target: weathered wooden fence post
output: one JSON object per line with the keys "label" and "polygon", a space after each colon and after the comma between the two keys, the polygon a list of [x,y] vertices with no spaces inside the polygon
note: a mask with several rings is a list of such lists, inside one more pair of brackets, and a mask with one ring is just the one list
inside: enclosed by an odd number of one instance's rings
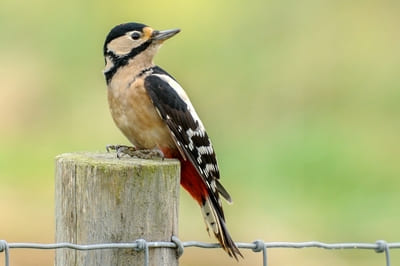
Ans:
{"label": "weathered wooden fence post", "polygon": [[[146,241],[171,241],[171,235],[178,235],[179,168],[179,163],[174,160],[157,161],[128,158],[116,159],[116,153],[69,153],[56,156],[56,190],[55,194],[56,200],[56,241],[80,244],[130,242],[143,237]],[[80,251],[69,249],[58,249],[56,253],[55,266],[132,265],[144,265],[144,252],[130,249],[109,249],[86,251]],[[175,248],[149,248],[149,265],[178,265]]]}

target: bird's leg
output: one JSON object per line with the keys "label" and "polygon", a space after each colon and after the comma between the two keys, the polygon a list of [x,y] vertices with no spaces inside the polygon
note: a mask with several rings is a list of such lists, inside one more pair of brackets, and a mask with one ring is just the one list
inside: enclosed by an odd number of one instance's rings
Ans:
{"label": "bird's leg", "polygon": [[127,155],[131,157],[134,157],[144,159],[152,159],[159,158],[163,160],[164,159],[164,155],[162,151],[157,148],[151,149],[138,149],[134,146],[120,145],[106,145],[106,149],[109,153],[111,150],[115,150],[117,154],[117,158],[121,158],[122,156]]}

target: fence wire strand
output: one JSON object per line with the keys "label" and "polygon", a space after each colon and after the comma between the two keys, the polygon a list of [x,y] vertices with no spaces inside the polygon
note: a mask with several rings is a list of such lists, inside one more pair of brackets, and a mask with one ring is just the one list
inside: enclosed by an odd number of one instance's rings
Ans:
{"label": "fence wire strand", "polygon": [[[10,254],[9,249],[61,249],[65,248],[83,251],[107,249],[132,249],[144,252],[144,266],[149,266],[149,248],[176,248],[178,258],[184,253],[184,248],[190,247],[205,248],[221,248],[220,244],[191,241],[182,242],[174,235],[171,242],[148,242],[143,239],[138,239],[130,243],[108,243],[90,244],[56,243],[47,244],[37,243],[9,243],[4,240],[0,240],[0,252],[5,252],[5,266],[10,266]],[[254,252],[263,252],[262,263],[263,266],[268,266],[267,255],[267,249],[276,248],[293,248],[297,249],[304,248],[319,248],[332,250],[341,249],[366,249],[373,250],[378,253],[385,253],[385,258],[386,266],[391,266],[390,253],[390,249],[400,249],[400,242],[396,242],[388,243],[383,240],[379,240],[374,243],[325,243],[316,241],[304,242],[265,242],[261,240],[257,240],[251,243],[236,243],[237,247],[241,249],[250,249]]]}

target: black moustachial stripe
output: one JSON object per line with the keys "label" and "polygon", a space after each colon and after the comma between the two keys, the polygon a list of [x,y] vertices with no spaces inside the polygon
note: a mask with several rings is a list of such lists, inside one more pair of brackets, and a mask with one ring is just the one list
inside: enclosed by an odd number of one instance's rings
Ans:
{"label": "black moustachial stripe", "polygon": [[110,57],[113,64],[113,66],[106,72],[104,72],[107,84],[108,84],[119,68],[124,66],[128,64],[130,59],[131,59],[145,50],[150,46],[151,42],[151,40],[149,40],[131,50],[128,54],[123,56],[119,56],[115,55],[112,51],[107,51],[105,55]]}

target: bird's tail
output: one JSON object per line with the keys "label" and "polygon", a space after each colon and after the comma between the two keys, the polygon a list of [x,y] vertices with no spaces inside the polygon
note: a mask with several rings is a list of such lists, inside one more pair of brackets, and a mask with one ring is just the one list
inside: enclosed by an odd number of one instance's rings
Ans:
{"label": "bird's tail", "polygon": [[214,179],[209,186],[207,186],[191,162],[180,158],[181,164],[181,184],[199,204],[201,207],[202,212],[206,224],[207,230],[210,235],[210,228],[224,250],[232,257],[238,260],[238,256],[243,257],[230,235],[227,229],[223,210],[220,199],[220,195],[230,203],[232,202],[230,195],[219,182],[218,179]]}
{"label": "bird's tail", "polygon": [[243,257],[230,235],[227,229],[223,213],[221,212],[222,208],[218,199],[217,199],[211,194],[209,194],[202,204],[201,208],[204,219],[206,224],[207,230],[210,234],[210,228],[213,233],[219,242],[223,249],[227,252],[229,256],[234,257],[237,261],[239,256]]}

